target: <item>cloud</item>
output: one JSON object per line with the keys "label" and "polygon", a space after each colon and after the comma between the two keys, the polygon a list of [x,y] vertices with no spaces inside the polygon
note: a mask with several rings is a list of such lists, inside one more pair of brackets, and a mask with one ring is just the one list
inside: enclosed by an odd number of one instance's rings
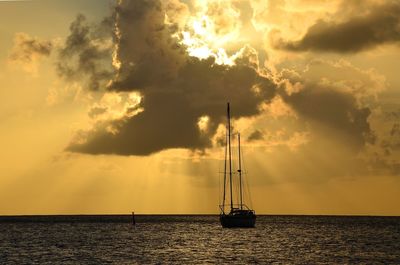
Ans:
{"label": "cloud", "polygon": [[177,40],[171,36],[178,31],[178,22],[171,21],[170,25],[165,23],[166,14],[171,18],[177,18],[185,9],[183,4],[179,4],[183,7],[176,7],[180,2],[170,1],[153,1],[121,1],[116,8],[116,57],[116,63],[118,66],[118,72],[113,82],[111,89],[121,91],[141,90],[157,82],[159,86],[176,78],[177,71],[186,61],[187,55],[184,47],[178,45]]}
{"label": "cloud", "polygon": [[[400,2],[393,0],[391,1],[382,1],[378,2],[370,1],[363,2],[358,1],[349,3],[348,1],[344,1],[337,13],[333,14],[331,19],[321,19],[309,28],[304,36],[299,41],[287,41],[280,38],[274,41],[274,47],[294,51],[316,51],[327,52],[352,53],[374,48],[379,45],[384,44],[396,43],[400,41]],[[345,19],[339,19],[345,15]]]}
{"label": "cloud", "polygon": [[107,112],[107,108],[105,107],[104,107],[95,106],[91,108],[88,114],[89,117],[92,118],[96,118],[98,116],[103,114]]}
{"label": "cloud", "polygon": [[[282,78],[290,82],[285,82],[286,92],[281,95],[284,101],[295,111],[297,115],[311,126],[311,133],[318,138],[331,137],[335,137],[339,139],[350,148],[358,152],[364,149],[366,145],[375,143],[376,137],[369,121],[372,112],[372,108],[375,104],[377,91],[381,91],[386,86],[379,81],[383,81],[379,75],[372,71],[363,71],[344,61],[335,62],[323,61],[320,60],[309,63],[305,70],[301,75],[293,71],[282,71]],[[300,88],[293,90],[294,84]]]}
{"label": "cloud", "polygon": [[[258,52],[250,46],[246,46],[237,53],[234,65],[217,64],[214,56],[202,60],[188,55],[185,47],[176,36],[185,25],[184,21],[189,9],[184,4],[177,1],[155,1],[121,1],[112,17],[115,21],[114,25],[113,62],[115,69],[110,82],[104,89],[115,94],[124,93],[136,93],[142,98],[131,108],[122,108],[117,115],[108,115],[107,105],[94,106],[90,114],[97,121],[91,130],[79,131],[66,150],[91,154],[148,155],[168,149],[180,148],[203,151],[212,146],[220,124],[225,122],[225,110],[226,102],[231,102],[233,119],[260,117],[263,108],[274,114],[274,117],[288,116],[303,123],[303,128],[298,128],[293,132],[303,133],[301,138],[291,134],[287,136],[297,143],[312,145],[325,141],[325,137],[334,137],[356,153],[364,149],[365,145],[374,143],[375,136],[369,122],[372,109],[366,102],[382,89],[380,76],[372,71],[362,71],[343,61],[332,63],[317,61],[310,63],[302,73],[289,70],[283,71],[280,76],[271,76],[266,69],[259,69]],[[260,139],[264,136],[256,133],[248,135],[250,140]],[[86,45],[80,47],[75,46],[77,55]],[[82,17],[73,23],[82,25]],[[264,128],[260,127],[259,131],[267,135]]]}
{"label": "cloud", "polygon": [[36,37],[32,37],[25,33],[17,33],[15,35],[13,48],[9,57],[9,60],[13,63],[21,65],[25,71],[32,73],[36,73],[38,65],[37,64],[40,59],[45,57],[49,57],[53,49],[53,42],[46,40],[41,40]]}
{"label": "cloud", "polygon": [[97,90],[111,79],[113,75],[113,69],[111,64],[112,58],[110,51],[112,48],[112,18],[106,18],[98,26],[89,24],[84,15],[80,14],[76,18],[70,25],[70,34],[67,38],[64,45],[58,50],[57,72],[60,77],[69,81],[80,81],[85,78],[86,86],[91,90]]}
{"label": "cloud", "polygon": [[354,96],[350,94],[338,91],[331,87],[324,87],[320,86],[306,85],[305,89],[285,99],[293,108],[296,112],[304,117],[312,123],[314,127],[318,126],[319,128],[343,138],[343,141],[358,150],[362,149],[366,143],[374,143],[374,136],[368,121],[371,112],[370,108],[357,106]]}
{"label": "cloud", "polygon": [[[216,132],[218,125],[225,120],[225,102],[230,101],[233,107],[233,118],[250,117],[259,113],[258,106],[263,102],[273,97],[275,93],[275,85],[266,78],[260,77],[254,69],[246,66],[229,67],[215,65],[213,59],[201,61],[193,57],[179,72],[177,79],[161,86],[148,87],[143,92],[143,102],[141,106],[144,111],[135,116],[114,121],[104,124],[100,124],[92,131],[87,134],[83,144],[71,144],[70,150],[80,152],[97,154],[108,153],[127,155],[146,155],[166,149],[173,148],[203,149],[211,146],[211,138]],[[198,123],[200,118],[207,116],[207,130],[200,130]],[[254,85],[260,85],[263,92],[258,94],[253,91]]]}
{"label": "cloud", "polygon": [[[140,92],[143,99],[139,106],[145,110],[134,116],[129,116],[97,124],[92,131],[81,133],[81,138],[70,145],[69,151],[97,154],[145,155],[171,148],[185,148],[195,150],[203,150],[212,144],[211,138],[215,135],[218,125],[225,120],[225,108],[228,101],[232,104],[234,118],[255,116],[260,112],[259,105],[272,99],[276,93],[276,84],[269,78],[259,74],[256,68],[243,59],[247,54],[238,55],[238,64],[234,66],[218,65],[213,57],[203,60],[188,56],[184,46],[180,45],[177,39],[171,36],[178,30],[179,21],[165,24],[165,13],[175,12],[174,18],[178,18],[186,12],[185,6],[181,3],[173,1],[122,1],[116,9],[116,59],[118,67],[114,80],[108,89],[112,91],[133,91]],[[206,123],[199,128],[200,119]],[[171,3],[174,8],[170,11]]]}
{"label": "cloud", "polygon": [[247,139],[247,140],[251,142],[251,141],[255,141],[264,139],[264,137],[263,133],[259,130],[256,130],[250,134]]}

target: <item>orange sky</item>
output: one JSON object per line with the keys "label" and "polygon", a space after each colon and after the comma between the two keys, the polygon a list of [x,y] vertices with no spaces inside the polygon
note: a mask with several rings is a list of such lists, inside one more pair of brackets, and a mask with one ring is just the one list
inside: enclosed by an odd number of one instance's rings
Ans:
{"label": "orange sky", "polygon": [[54,214],[173,213],[217,213],[220,200],[223,149],[219,143],[224,131],[226,101],[231,101],[235,132],[242,134],[246,174],[251,194],[251,204],[258,214],[332,214],[399,215],[400,187],[400,98],[397,65],[400,58],[399,42],[400,34],[392,25],[400,25],[400,4],[396,1],[367,0],[361,8],[355,1],[274,0],[254,1],[183,1],[178,0],[158,1],[68,1],[33,0],[18,2],[0,2],[0,208],[0,215]]}

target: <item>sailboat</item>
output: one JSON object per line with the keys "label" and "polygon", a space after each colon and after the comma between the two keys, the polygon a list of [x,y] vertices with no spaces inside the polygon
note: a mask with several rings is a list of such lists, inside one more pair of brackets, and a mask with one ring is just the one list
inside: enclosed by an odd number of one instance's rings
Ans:
{"label": "sailboat", "polygon": [[[238,227],[247,228],[251,228],[255,226],[256,216],[255,211],[246,206],[243,202],[243,198],[242,171],[242,166],[240,144],[240,134],[238,134],[238,163],[239,167],[236,175],[232,170],[232,157],[231,140],[232,136],[231,133],[230,110],[230,105],[231,104],[227,103],[227,123],[226,138],[224,166],[224,173],[223,196],[222,205],[220,205],[220,220],[222,227],[227,228],[234,228]],[[236,204],[234,204],[233,195],[233,177],[237,177],[238,175],[239,181],[235,180],[236,184],[238,181],[239,189],[239,202]],[[229,191],[230,199],[228,204],[226,204],[226,200],[227,188]],[[229,212],[225,212],[225,208],[229,208]],[[227,182],[229,182],[229,190],[227,187]]]}

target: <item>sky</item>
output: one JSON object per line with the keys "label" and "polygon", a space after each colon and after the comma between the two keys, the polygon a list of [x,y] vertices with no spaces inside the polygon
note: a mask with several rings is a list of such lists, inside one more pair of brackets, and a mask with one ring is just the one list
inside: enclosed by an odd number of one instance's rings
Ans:
{"label": "sky", "polygon": [[0,215],[59,214],[122,214],[134,211],[140,214],[217,214],[221,200],[227,101],[231,104],[234,149],[240,131],[246,184],[245,201],[259,214],[400,215],[400,77],[397,70],[400,57],[400,3],[395,0],[181,0],[70,0],[33,0],[29,1],[0,1]]}

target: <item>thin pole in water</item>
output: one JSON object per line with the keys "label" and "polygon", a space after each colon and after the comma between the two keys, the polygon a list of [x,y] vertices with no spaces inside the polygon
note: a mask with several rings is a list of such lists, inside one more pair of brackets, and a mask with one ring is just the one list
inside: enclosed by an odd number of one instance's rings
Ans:
{"label": "thin pole in water", "polygon": [[135,225],[136,225],[135,217],[135,213],[133,211],[132,214],[132,224]]}

